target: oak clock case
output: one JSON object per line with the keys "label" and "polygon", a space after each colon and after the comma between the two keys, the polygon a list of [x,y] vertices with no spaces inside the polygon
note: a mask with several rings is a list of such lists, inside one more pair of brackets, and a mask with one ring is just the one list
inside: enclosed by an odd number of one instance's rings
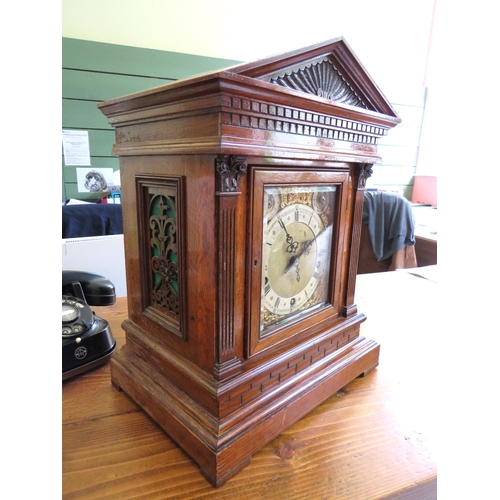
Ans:
{"label": "oak clock case", "polygon": [[113,153],[119,156],[122,182],[128,317],[122,324],[127,342],[110,360],[111,381],[125,392],[191,456],[212,486],[219,487],[249,463],[252,455],[342,387],[378,366],[379,344],[360,335],[364,317],[354,302],[365,183],[379,159],[377,141],[401,120],[342,38],[284,54],[194,77],[98,104],[117,133]]}

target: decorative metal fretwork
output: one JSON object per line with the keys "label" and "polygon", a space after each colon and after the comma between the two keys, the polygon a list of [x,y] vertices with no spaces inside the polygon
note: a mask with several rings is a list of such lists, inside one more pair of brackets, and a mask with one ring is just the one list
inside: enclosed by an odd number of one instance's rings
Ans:
{"label": "decorative metal fretwork", "polygon": [[280,189],[280,208],[299,203],[309,206],[312,206],[313,192],[307,191],[297,190],[297,186],[291,186],[289,187],[284,187]]}
{"label": "decorative metal fretwork", "polygon": [[168,316],[179,317],[179,283],[177,233],[178,229],[176,213],[176,201],[175,197],[162,194],[151,195],[149,214],[150,258],[152,277],[151,299],[153,305],[160,307]]}
{"label": "decorative metal fretwork", "polygon": [[140,256],[140,283],[143,314],[175,335],[187,340],[186,315],[186,274],[184,269],[185,255],[185,235],[183,222],[185,218],[185,180],[183,176],[137,176],[137,196],[140,215],[138,223],[138,236]]}
{"label": "decorative metal fretwork", "polygon": [[274,84],[311,94],[341,103],[364,108],[369,110],[369,107],[361,98],[350,84],[346,80],[331,60],[326,58],[302,67],[287,70],[281,73],[270,76],[269,82]]}

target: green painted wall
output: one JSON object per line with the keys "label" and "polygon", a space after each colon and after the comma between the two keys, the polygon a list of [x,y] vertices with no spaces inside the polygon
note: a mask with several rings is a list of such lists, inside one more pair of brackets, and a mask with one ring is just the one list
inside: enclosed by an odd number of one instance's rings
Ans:
{"label": "green painted wall", "polygon": [[[66,130],[87,130],[89,134],[90,154],[92,167],[120,169],[118,158],[111,155],[111,150],[115,140],[114,131],[103,114],[96,108],[99,102],[150,88],[201,73],[221,69],[236,64],[241,61],[214,58],[110,44],[67,38],[62,38],[62,128]],[[75,166],[65,166],[62,154],[62,201],[71,198],[86,200],[90,194],[78,193]]]}

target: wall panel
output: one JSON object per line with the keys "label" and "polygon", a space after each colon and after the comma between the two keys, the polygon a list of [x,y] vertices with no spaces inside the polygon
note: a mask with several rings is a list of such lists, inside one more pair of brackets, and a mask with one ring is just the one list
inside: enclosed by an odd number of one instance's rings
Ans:
{"label": "wall panel", "polygon": [[[115,171],[119,169],[118,158],[112,156],[111,151],[114,141],[114,131],[109,125],[105,117],[97,108],[97,103],[109,99],[144,90],[197,74],[224,68],[238,63],[238,61],[132,47],[81,40],[62,38],[62,128],[69,130],[87,130],[89,135],[91,167],[111,168]],[[92,198],[88,193],[78,193],[76,170],[75,166],[66,166],[62,156],[62,200],[73,198],[85,200]]]}

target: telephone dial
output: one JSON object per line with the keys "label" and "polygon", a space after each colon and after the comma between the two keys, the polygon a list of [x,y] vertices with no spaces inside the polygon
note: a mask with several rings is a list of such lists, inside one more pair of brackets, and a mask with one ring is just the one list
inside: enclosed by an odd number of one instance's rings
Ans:
{"label": "telephone dial", "polygon": [[116,342],[112,335],[109,325],[105,320],[95,315],[90,306],[103,306],[115,304],[116,297],[114,285],[105,276],[79,271],[64,270],[62,274],[62,377],[63,381],[92,369],[108,361],[116,349]]}

